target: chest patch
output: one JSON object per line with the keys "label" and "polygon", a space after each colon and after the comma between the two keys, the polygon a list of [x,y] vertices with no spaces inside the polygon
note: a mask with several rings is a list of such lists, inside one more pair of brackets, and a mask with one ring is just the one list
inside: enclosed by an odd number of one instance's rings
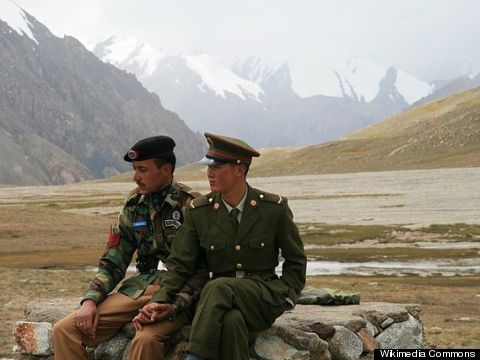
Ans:
{"label": "chest patch", "polygon": [[147,226],[147,221],[145,220],[141,220],[143,221],[137,221],[132,224],[132,227],[135,228],[146,226]]}
{"label": "chest patch", "polygon": [[179,220],[171,219],[169,219],[164,221],[165,227],[175,227],[173,228],[177,229],[181,226],[181,222],[177,221]]}

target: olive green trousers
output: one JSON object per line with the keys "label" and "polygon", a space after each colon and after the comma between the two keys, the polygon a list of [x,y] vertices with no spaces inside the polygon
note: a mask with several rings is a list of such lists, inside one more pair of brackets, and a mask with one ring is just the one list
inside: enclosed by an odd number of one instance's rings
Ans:
{"label": "olive green trousers", "polygon": [[239,360],[249,360],[249,333],[264,330],[270,327],[278,316],[285,312],[285,299],[280,295],[275,298],[279,301],[275,304],[271,304],[262,299],[262,284],[252,279],[228,278],[218,278],[207,283],[202,292],[195,316],[192,325],[188,350],[206,359]]}

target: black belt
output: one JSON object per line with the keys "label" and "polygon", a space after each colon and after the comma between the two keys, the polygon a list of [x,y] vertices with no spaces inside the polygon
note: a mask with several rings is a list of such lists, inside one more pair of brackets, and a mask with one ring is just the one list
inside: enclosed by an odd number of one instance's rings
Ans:
{"label": "black belt", "polygon": [[241,278],[257,275],[271,275],[271,279],[277,276],[273,270],[259,271],[254,271],[238,270],[236,271],[232,271],[220,273],[213,273],[212,275],[212,279],[214,279],[222,277],[226,277]]}

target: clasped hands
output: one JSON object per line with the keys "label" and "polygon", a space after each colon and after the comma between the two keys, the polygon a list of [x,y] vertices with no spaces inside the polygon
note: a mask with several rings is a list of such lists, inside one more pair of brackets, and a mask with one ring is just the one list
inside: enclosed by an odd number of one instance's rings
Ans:
{"label": "clasped hands", "polygon": [[173,316],[176,310],[176,305],[167,303],[149,303],[139,310],[139,314],[132,319],[132,320],[137,331],[143,330],[143,325],[149,324],[169,318]]}

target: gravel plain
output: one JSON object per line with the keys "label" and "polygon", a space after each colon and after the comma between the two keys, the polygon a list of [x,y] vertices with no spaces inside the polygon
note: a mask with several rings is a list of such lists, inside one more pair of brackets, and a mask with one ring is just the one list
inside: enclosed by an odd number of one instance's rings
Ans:
{"label": "gravel plain", "polygon": [[[307,223],[347,224],[366,225],[372,224],[385,225],[399,224],[412,228],[426,226],[433,224],[452,224],[457,223],[478,224],[480,220],[480,168],[455,168],[448,169],[373,172],[357,173],[249,178],[250,184],[263,190],[287,196],[296,221]],[[134,186],[132,183],[85,182],[59,186],[8,187],[0,188],[0,205],[24,205],[30,202],[64,202],[70,199],[81,205],[98,199],[113,200],[117,199],[119,203]],[[121,206],[89,206],[72,207],[69,211],[85,214],[95,214],[118,211]],[[188,185],[203,193],[209,192],[207,181],[183,181]]]}
{"label": "gravel plain", "polygon": [[[359,225],[378,224],[394,224],[405,225],[413,228],[433,224],[450,224],[457,223],[478,224],[480,220],[480,168],[455,168],[445,169],[398,171],[296,176],[252,178],[248,181],[251,185],[266,191],[282,194],[288,197],[296,221],[335,224],[355,224]],[[192,186],[207,192],[206,182],[190,182]]]}

